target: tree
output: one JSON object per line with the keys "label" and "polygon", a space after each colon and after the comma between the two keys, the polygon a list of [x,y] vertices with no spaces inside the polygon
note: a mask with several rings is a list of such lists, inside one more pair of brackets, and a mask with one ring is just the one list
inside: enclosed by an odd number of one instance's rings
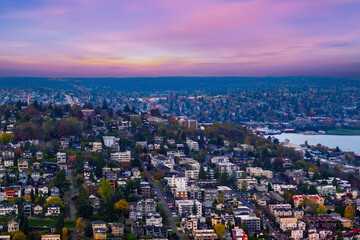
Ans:
{"label": "tree", "polygon": [[126,234],[128,235],[126,236],[128,240],[137,240],[137,236],[131,233],[128,233],[130,234]]}
{"label": "tree", "polygon": [[109,181],[110,180],[105,179],[101,179],[99,184],[98,191],[103,200],[107,201],[111,199],[113,192],[111,185]]}
{"label": "tree", "polygon": [[354,206],[347,206],[345,209],[344,217],[349,219],[352,220],[353,220],[355,215],[355,211],[353,207]]}
{"label": "tree", "polygon": [[343,235],[341,230],[340,228],[337,232],[337,240],[342,240],[343,239]]}
{"label": "tree", "polygon": [[26,240],[26,236],[23,232],[19,231],[17,231],[13,237],[12,239],[15,240]]}
{"label": "tree", "polygon": [[120,211],[120,214],[123,215],[130,210],[130,207],[128,203],[125,199],[122,199],[120,200],[116,203],[114,205],[114,209]]}
{"label": "tree", "polygon": [[327,212],[327,211],[324,205],[320,204],[319,205],[316,211],[317,214],[326,214]]}
{"label": "tree", "polygon": [[225,225],[224,225],[220,223],[216,224],[215,223],[214,229],[220,240],[221,240],[226,231],[226,229]]}
{"label": "tree", "polygon": [[56,226],[56,231],[57,233],[61,233],[65,225],[64,218],[64,216],[62,212],[58,217],[57,219]]}
{"label": "tree", "polygon": [[53,205],[55,204],[59,204],[63,209],[64,205],[60,198],[58,197],[50,197],[45,204],[45,206],[49,205],[49,204]]}
{"label": "tree", "polygon": [[241,185],[241,190],[242,192],[246,192],[248,189],[248,185],[247,181],[243,181]]}
{"label": "tree", "polygon": [[79,191],[79,193],[77,201],[76,200],[77,206],[77,216],[79,217],[90,218],[93,213],[93,208],[91,204],[89,199],[89,195],[86,190],[82,187],[81,187]]}
{"label": "tree", "polygon": [[193,215],[197,215],[198,210],[196,205],[195,202],[196,201],[194,201],[192,209],[192,213]]}
{"label": "tree", "polygon": [[299,206],[302,207],[306,206],[309,200],[306,196],[305,199],[304,197],[302,202],[301,202]]}
{"label": "tree", "polygon": [[313,185],[312,185],[309,187],[308,194],[313,195],[318,194],[318,192],[315,186]]}
{"label": "tree", "polygon": [[220,192],[218,196],[218,203],[223,203],[224,201],[224,197],[222,192]]}
{"label": "tree", "polygon": [[203,166],[201,166],[199,171],[198,178],[199,179],[206,179],[207,177]]}
{"label": "tree", "polygon": [[65,226],[62,230],[62,240],[68,240],[68,230]]}
{"label": "tree", "polygon": [[223,186],[227,186],[228,184],[229,176],[227,172],[224,172],[220,174],[219,183],[219,185]]}

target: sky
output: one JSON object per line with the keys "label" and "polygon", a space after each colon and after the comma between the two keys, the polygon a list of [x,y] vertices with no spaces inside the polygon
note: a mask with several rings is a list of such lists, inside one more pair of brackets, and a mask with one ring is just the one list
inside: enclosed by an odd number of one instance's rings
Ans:
{"label": "sky", "polygon": [[161,76],[270,76],[311,75],[345,77],[360,77],[360,0],[354,0],[151,0],[95,0],[2,0],[0,8],[0,76],[39,77],[114,77]]}

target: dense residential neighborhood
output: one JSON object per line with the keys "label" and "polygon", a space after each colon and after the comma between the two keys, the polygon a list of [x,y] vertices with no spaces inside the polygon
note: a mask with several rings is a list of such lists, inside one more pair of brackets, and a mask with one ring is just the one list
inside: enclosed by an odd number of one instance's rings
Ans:
{"label": "dense residential neighborhood", "polygon": [[115,113],[104,100],[98,112],[91,103],[81,107],[77,105],[42,105],[35,102],[30,104],[19,102],[15,105],[4,105],[1,110],[8,113],[2,117],[1,150],[0,229],[2,233],[0,239],[56,239],[183,239],[207,240],[212,239],[349,239],[360,237],[359,167],[355,163],[360,159],[356,154],[318,145],[281,143],[273,137],[260,136],[239,125],[227,123],[215,123],[202,127],[196,120],[161,114],[158,109],[139,113],[127,108]]}

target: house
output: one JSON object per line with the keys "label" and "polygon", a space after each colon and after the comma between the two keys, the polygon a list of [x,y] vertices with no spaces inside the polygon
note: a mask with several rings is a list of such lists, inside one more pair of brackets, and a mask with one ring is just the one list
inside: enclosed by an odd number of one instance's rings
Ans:
{"label": "house", "polygon": [[32,194],[31,193],[32,190],[35,195],[35,192],[36,188],[34,186],[30,185],[26,186],[25,185],[24,193],[28,195]]}
{"label": "house", "polygon": [[61,240],[60,234],[45,234],[47,235],[42,235],[41,238],[41,240]]}
{"label": "house", "polygon": [[4,167],[13,167],[14,165],[14,159],[4,159],[3,161]]}
{"label": "house", "polygon": [[320,239],[319,236],[320,238],[319,234],[316,229],[309,229],[308,232],[308,239],[311,240],[318,240]]}
{"label": "house", "polygon": [[13,214],[18,214],[18,206],[16,204],[6,203],[0,203],[0,216],[12,215]]}
{"label": "house", "polygon": [[72,163],[76,162],[76,155],[70,155],[68,156],[67,157],[67,161],[70,163]]}
{"label": "house", "polygon": [[152,226],[161,227],[163,226],[162,222],[162,218],[159,213],[155,213],[157,212],[153,213],[147,213],[146,216],[145,225],[148,226]]}
{"label": "house", "polygon": [[43,213],[43,207],[39,205],[35,205],[33,209],[34,216],[35,215],[39,215]]}
{"label": "house", "polygon": [[36,153],[36,159],[38,160],[42,160],[43,158],[43,152],[39,151],[37,152]]}
{"label": "house", "polygon": [[102,149],[102,143],[100,142],[92,142],[91,144],[92,146],[92,150],[90,151],[95,152],[100,152]]}
{"label": "house", "polygon": [[50,193],[52,197],[60,196],[59,195],[60,191],[58,187],[54,186],[52,188],[51,186]]}
{"label": "house", "polygon": [[94,239],[106,239],[107,237],[107,229],[106,222],[99,220],[97,220],[92,222],[93,235]]}
{"label": "house", "polygon": [[57,164],[64,163],[66,163],[66,153],[64,152],[58,152],[56,155],[57,160]]}
{"label": "house", "polygon": [[93,207],[97,209],[98,208],[100,207],[100,199],[97,197],[93,195],[90,195],[89,198],[90,202]]}
{"label": "house", "polygon": [[9,233],[19,231],[19,223],[15,220],[13,219],[9,221],[8,224],[8,231]]}
{"label": "house", "polygon": [[48,187],[44,185],[39,185],[38,188],[38,193],[40,196],[44,196],[48,194]]}
{"label": "house", "polygon": [[59,215],[61,213],[61,209],[59,204],[51,204],[47,206],[47,211],[45,215],[46,216],[50,216]]}
{"label": "house", "polygon": [[111,229],[112,234],[115,236],[123,236],[124,234],[124,224],[120,223],[110,223]]}
{"label": "house", "polygon": [[23,204],[23,210],[25,215],[27,216],[31,216],[32,210],[32,206],[31,202],[25,201]]}
{"label": "house", "polygon": [[143,226],[137,223],[133,224],[131,226],[131,232],[139,238],[140,237],[144,235],[144,228],[142,227]]}

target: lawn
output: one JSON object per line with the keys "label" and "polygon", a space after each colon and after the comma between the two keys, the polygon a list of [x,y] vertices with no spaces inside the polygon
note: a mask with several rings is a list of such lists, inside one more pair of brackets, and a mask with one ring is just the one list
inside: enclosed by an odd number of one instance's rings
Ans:
{"label": "lawn", "polygon": [[330,130],[326,132],[326,134],[331,135],[360,135],[360,129],[336,129],[334,130]]}
{"label": "lawn", "polygon": [[[55,226],[56,224],[56,220],[50,219],[41,219],[29,218],[28,221],[29,226]],[[73,228],[76,227],[76,222],[71,220],[65,220],[65,227],[69,228]]]}

